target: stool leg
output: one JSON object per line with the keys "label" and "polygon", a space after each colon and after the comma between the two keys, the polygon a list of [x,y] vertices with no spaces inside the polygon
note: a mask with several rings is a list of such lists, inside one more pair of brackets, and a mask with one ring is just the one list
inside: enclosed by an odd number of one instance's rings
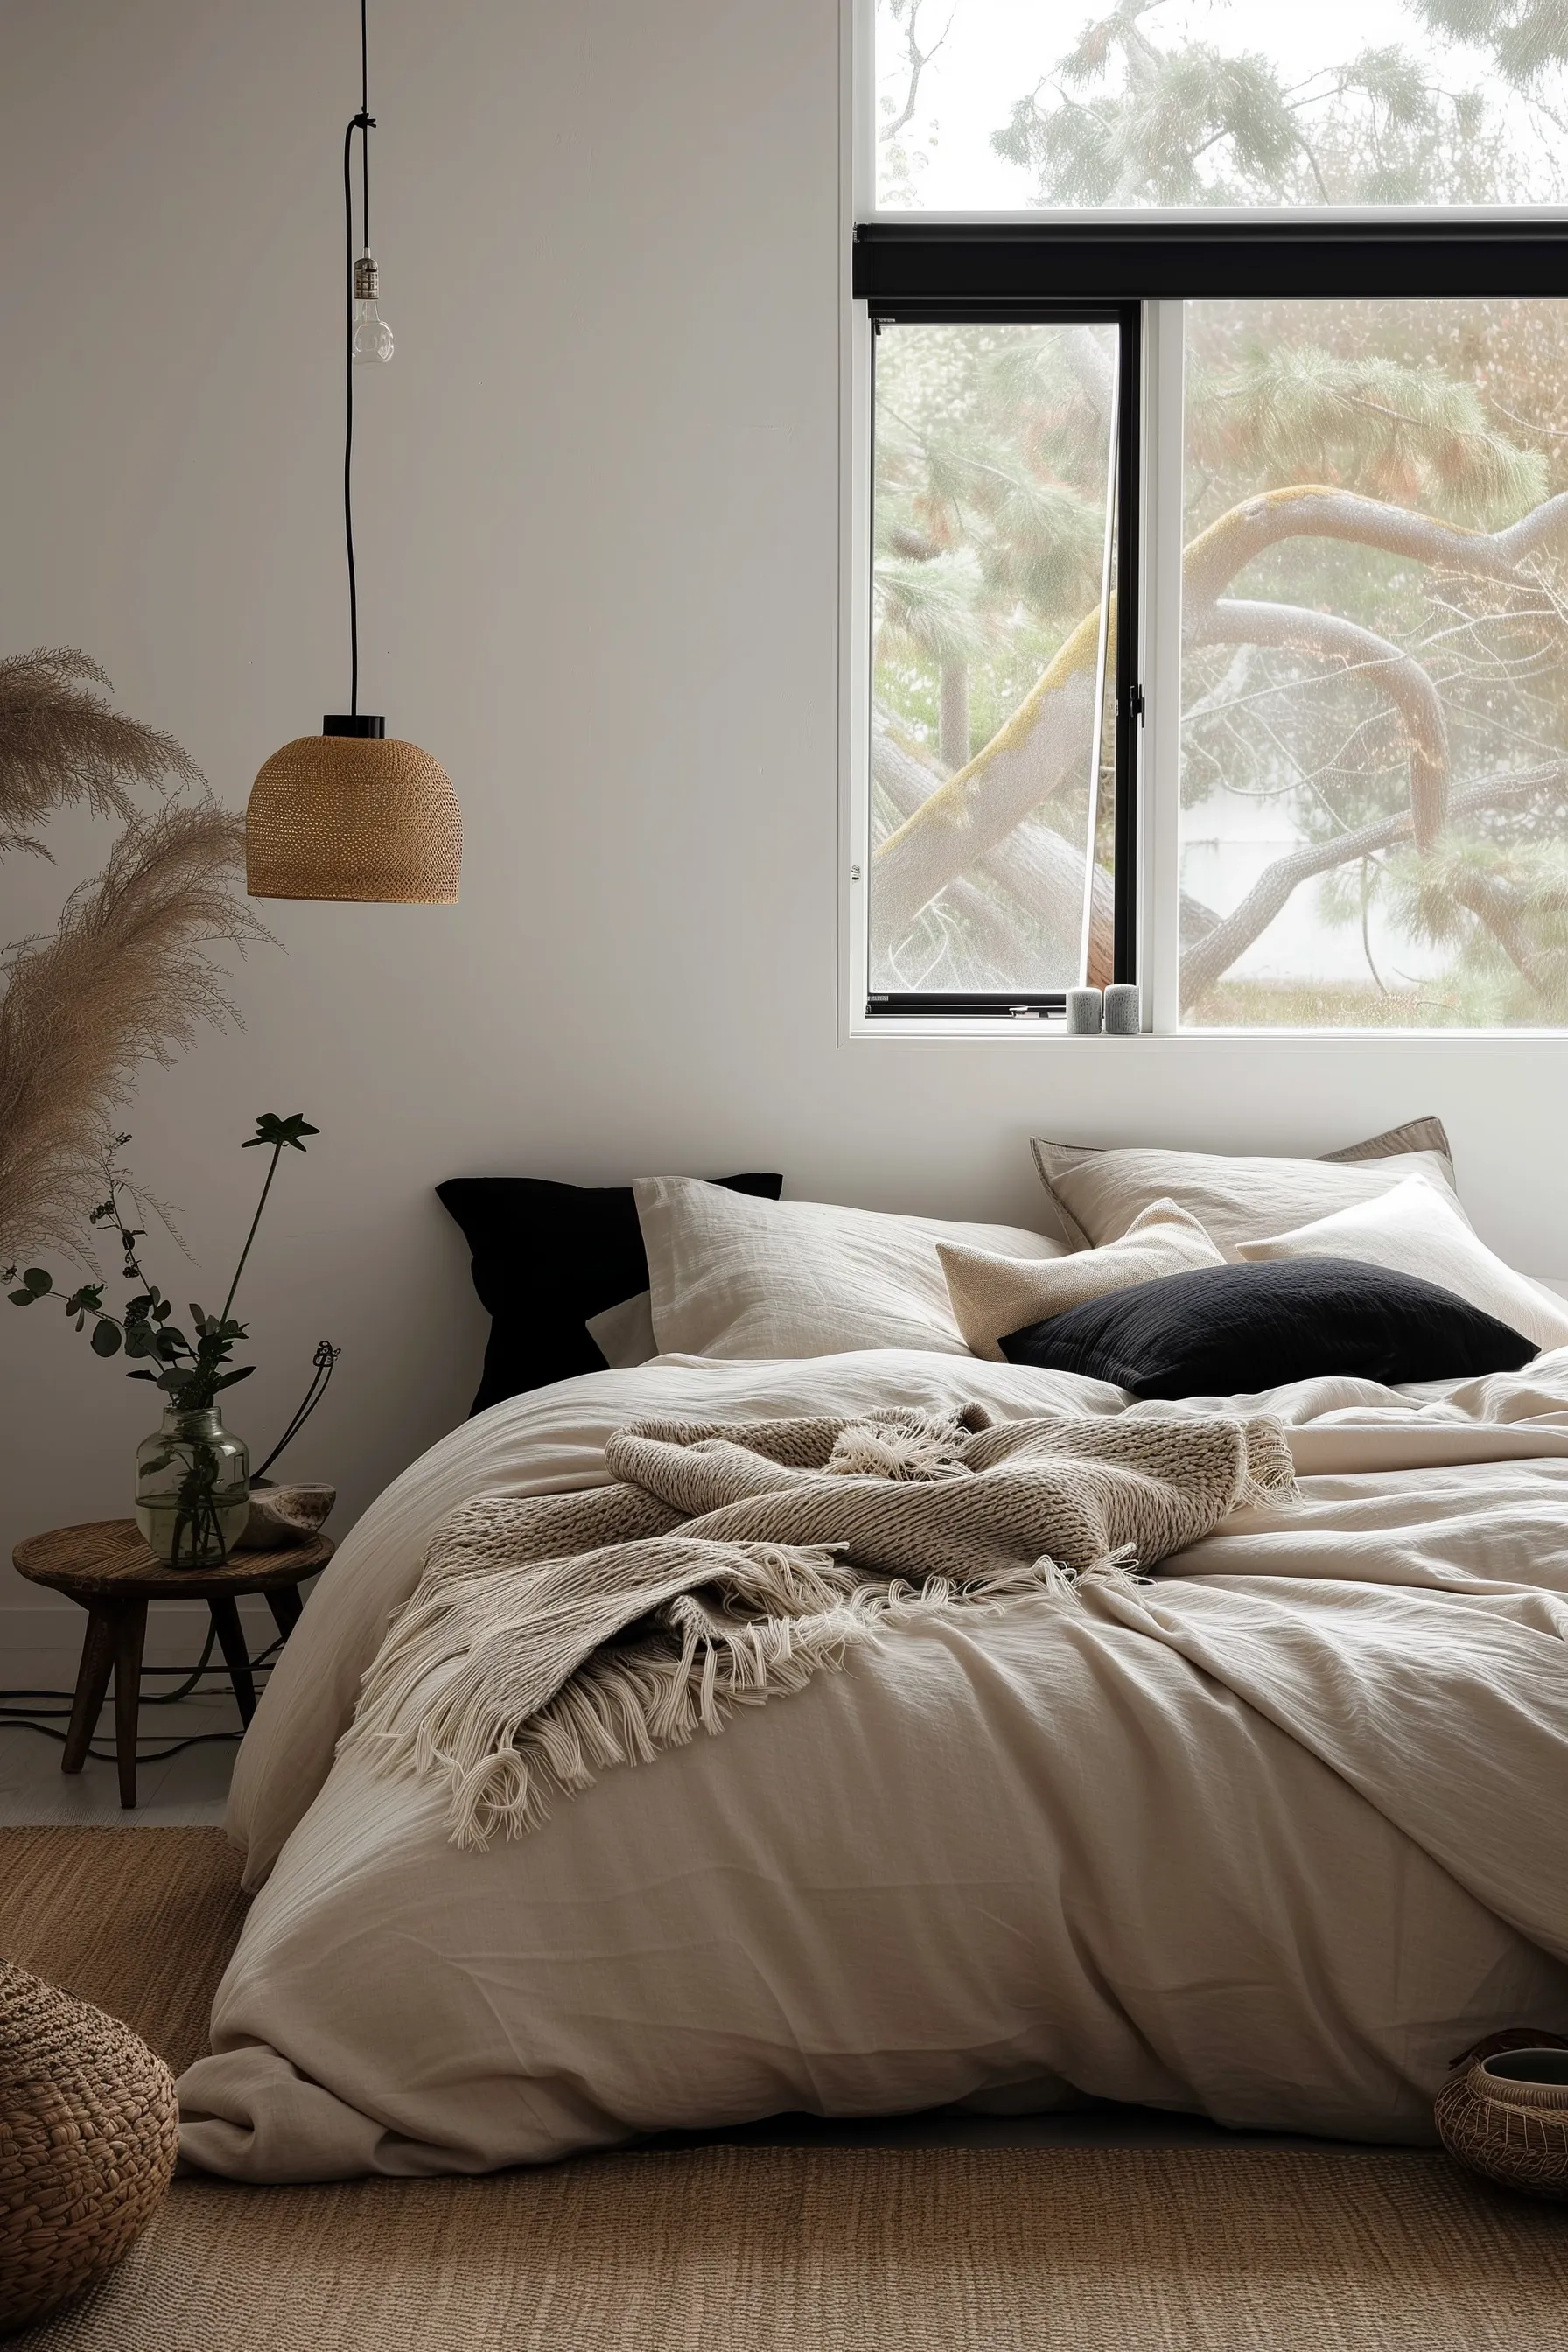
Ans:
{"label": "stool leg", "polygon": [[67,1774],[80,1773],[105,1696],[112,1664],[112,1620],[110,1611],[96,1603],[89,1608],[70,1718],[60,1769]]}
{"label": "stool leg", "polygon": [[229,1599],[212,1599],[208,1604],[244,1725],[248,1725],[256,1709],[256,1696],[248,1653],[235,1601]]}
{"label": "stool leg", "polygon": [[137,1744],[141,1672],[148,1607],[145,1601],[123,1603],[114,1611],[112,1626],[115,1702],[116,1748],[121,1808],[133,1809],[136,1803]]}
{"label": "stool leg", "polygon": [[302,1613],[302,1606],[297,1587],[283,1586],[268,1590],[266,1597],[279,1632],[286,1641]]}

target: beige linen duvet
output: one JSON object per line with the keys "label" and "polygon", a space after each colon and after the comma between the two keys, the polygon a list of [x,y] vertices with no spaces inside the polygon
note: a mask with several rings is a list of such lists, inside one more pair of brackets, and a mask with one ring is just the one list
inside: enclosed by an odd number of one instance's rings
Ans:
{"label": "beige linen duvet", "polygon": [[723,2125],[785,2109],[865,2116],[935,2105],[1042,2108],[1089,2095],[1205,2112],[1226,2122],[1399,2141],[1428,2138],[1430,2099],[1453,2054],[1486,2031],[1522,2021],[1568,2033],[1568,1353],[1457,1390],[1316,1381],[1223,1406],[1287,1422],[1303,1499],[1287,1511],[1243,1510],[1134,1591],[1106,1585],[890,1626],[830,1672],[641,1769],[613,1771],[526,1836],[476,1853],[450,1843],[440,1793],[333,1754],[363,1674],[447,1513],[475,1495],[554,1493],[601,1483],[609,1433],[648,1415],[712,1420],[980,1403],[999,1418],[1148,1411],[1103,1385],[1018,1367],[892,1351],[750,1366],[681,1359],[576,1380],[501,1404],[433,1448],[366,1513],[321,1580],[242,1748],[229,1820],[259,1893],[215,2004],[213,2053],[182,2079],[186,2157],[251,2180],[468,2171],[547,2158],[661,2127]]}

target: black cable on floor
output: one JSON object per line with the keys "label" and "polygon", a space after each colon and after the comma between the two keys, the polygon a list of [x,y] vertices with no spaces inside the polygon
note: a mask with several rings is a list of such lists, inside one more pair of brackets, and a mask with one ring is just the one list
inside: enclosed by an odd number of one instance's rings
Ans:
{"label": "black cable on floor", "polygon": [[[0,1690],[0,1729],[14,1727],[35,1730],[64,1746],[68,1734],[53,1727],[55,1723],[70,1718],[75,1694],[71,1691],[20,1686]],[[160,1697],[140,1690],[138,1702],[166,1706],[187,1697],[204,1676],[229,1679],[226,1667],[212,1668],[208,1664],[216,1640],[216,1627],[209,1631],[201,1658],[195,1666],[143,1666],[141,1671],[143,1684],[148,1676],[174,1675],[184,1678],[176,1689]],[[186,1737],[163,1748],[144,1753],[138,1738],[137,1765],[164,1760],[198,1745],[237,1741],[244,1735],[241,1728]],[[284,1636],[278,1634],[250,1663],[253,1678],[260,1668],[263,1687]],[[115,1762],[118,1755],[89,1745],[86,1754],[95,1761]],[[59,1701],[64,1704],[47,1707],[16,1706],[14,1702],[30,1699]]]}
{"label": "black cable on floor", "polygon": [[[147,1751],[138,1743],[136,1760],[138,1766],[167,1759],[198,1745],[237,1741],[243,1735],[240,1729],[200,1735],[190,1735],[161,1749]],[[68,1735],[35,1717],[12,1717],[0,1715],[0,1729],[16,1727],[37,1731],[63,1746]],[[114,1764],[118,1759],[116,1751],[101,1749],[89,1744],[85,1753],[87,1759]]]}

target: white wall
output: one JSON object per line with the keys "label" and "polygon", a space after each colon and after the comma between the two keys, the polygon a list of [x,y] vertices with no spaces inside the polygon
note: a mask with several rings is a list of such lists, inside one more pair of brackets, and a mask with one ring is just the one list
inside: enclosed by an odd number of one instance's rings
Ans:
{"label": "white wall", "polygon": [[[366,699],[449,766],[468,825],[462,905],[454,910],[280,905],[235,987],[247,1026],[146,1080],[128,1119],[138,1170],[180,1209],[198,1269],[163,1263],[177,1297],[219,1283],[248,1209],[258,1157],[237,1149],[258,1109],[306,1110],[323,1133],[283,1171],[247,1296],[261,1366],[235,1417],[262,1444],[287,1412],[318,1336],[345,1347],[333,1395],[290,1465],[341,1483],[340,1528],[390,1475],[463,1412],[483,1339],[460,1243],[430,1191],[443,1174],[517,1171],[609,1181],[645,1169],[779,1165],[795,1194],[1026,1219],[1034,1195],[1026,1134],[1320,1150],[1429,1109],[1448,1119],[1467,1196],[1486,1237],[1531,1271],[1568,1271],[1559,1170],[1568,1139],[1563,1049],[1552,1043],[838,1043],[836,1014],[839,163],[837,0],[375,1],[374,235],[398,357],[362,389],[360,492]],[[8,1],[0,102],[0,648],[79,644],[106,664],[126,708],[176,731],[234,803],[269,750],[342,703],[346,664],[339,519],[340,136],[357,97],[352,0]],[[125,1508],[129,1452],[150,1419],[145,1397],[58,1326],[0,1308],[1,1538]],[[6,860],[0,938],[37,927],[105,845],[102,828],[58,824],[59,869]],[[36,1599],[6,1573],[0,1606]]]}

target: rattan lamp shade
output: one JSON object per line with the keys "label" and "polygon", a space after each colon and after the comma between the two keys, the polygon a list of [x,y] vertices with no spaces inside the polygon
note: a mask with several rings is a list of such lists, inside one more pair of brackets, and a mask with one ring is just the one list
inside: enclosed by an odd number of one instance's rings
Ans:
{"label": "rattan lamp shade", "polygon": [[395,739],[329,733],[294,739],[265,761],[253,784],[247,816],[247,887],[251,897],[405,903],[453,903],[458,898],[461,845],[461,811],[450,779],[436,760],[414,744]]}

